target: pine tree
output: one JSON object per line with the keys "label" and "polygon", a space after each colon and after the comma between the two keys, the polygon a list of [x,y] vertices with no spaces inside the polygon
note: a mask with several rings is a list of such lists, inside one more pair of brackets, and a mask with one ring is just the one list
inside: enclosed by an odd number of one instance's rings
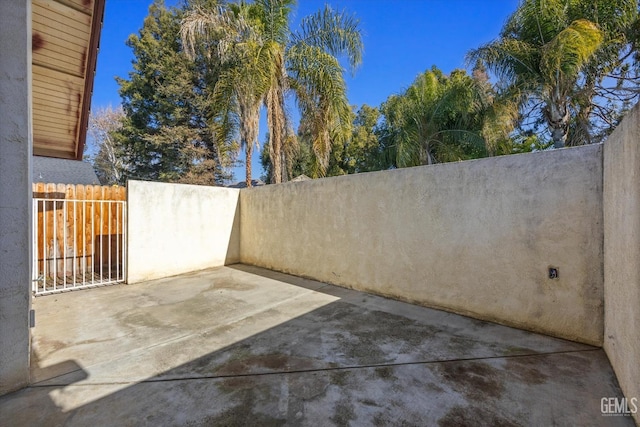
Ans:
{"label": "pine tree", "polygon": [[199,51],[195,61],[187,58],[183,51],[180,35],[180,27],[183,11],[175,8],[167,9],[161,0],[157,0],[149,9],[149,13],[139,34],[130,36],[126,44],[132,48],[135,58],[128,79],[118,78],[125,116],[121,130],[115,136],[125,152],[128,178],[210,185],[219,185],[230,178],[229,170],[238,147],[224,135],[216,134],[216,117],[210,106],[208,98],[216,81],[218,69],[211,65],[203,51]]}

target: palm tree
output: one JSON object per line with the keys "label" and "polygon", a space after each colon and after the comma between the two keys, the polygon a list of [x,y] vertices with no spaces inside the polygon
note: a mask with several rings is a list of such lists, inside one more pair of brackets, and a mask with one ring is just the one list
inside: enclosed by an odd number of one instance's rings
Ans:
{"label": "palm tree", "polygon": [[[299,31],[290,30],[290,16],[295,0],[256,0],[252,3],[222,4],[206,8],[194,8],[183,23],[183,38],[188,46],[200,37],[215,48],[213,52],[236,71],[221,76],[225,90],[216,90],[216,98],[221,104],[234,107],[220,109],[224,114],[234,112],[240,122],[241,135],[244,129],[248,132],[241,136],[248,155],[253,145],[248,143],[257,131],[257,119],[259,115],[259,98],[264,103],[267,112],[270,157],[273,165],[273,182],[278,183],[286,179],[286,144],[295,141],[286,110],[285,100],[289,92],[294,94],[301,112],[302,120],[313,136],[313,150],[319,163],[321,174],[326,170],[332,143],[349,134],[351,125],[350,111],[343,74],[344,70],[337,57],[345,56],[352,71],[361,63],[363,46],[357,20],[343,13],[335,12],[327,5],[323,10],[303,19]],[[243,123],[256,120],[255,126]],[[233,123],[232,119],[222,123]]]}
{"label": "palm tree", "polygon": [[406,167],[474,158],[486,155],[485,142],[481,134],[484,114],[491,102],[484,92],[484,88],[463,70],[454,70],[449,76],[445,76],[438,68],[435,67],[418,76],[411,86],[402,94],[392,96],[382,105],[381,110],[384,116],[383,131],[381,137],[388,163],[392,164],[396,167]]}
{"label": "palm tree", "polygon": [[313,150],[322,176],[326,170],[333,141],[346,136],[350,131],[350,108],[346,96],[346,86],[343,76],[344,71],[337,57],[345,56],[352,71],[361,63],[363,46],[358,21],[344,13],[335,12],[328,5],[322,10],[302,20],[300,28],[296,31],[290,30],[290,18],[294,0],[255,0],[256,17],[260,24],[263,44],[271,64],[265,68],[271,72],[269,88],[264,99],[269,130],[269,152],[273,168],[273,182],[278,183],[286,179],[286,153],[291,150],[285,145],[296,140],[291,130],[285,104],[287,93],[294,93],[300,111],[302,124],[312,134]]}
{"label": "palm tree", "polygon": [[470,52],[469,60],[480,60],[506,84],[506,90],[521,108],[540,105],[543,119],[547,125],[556,148],[565,146],[572,117],[572,110],[576,109],[577,84],[586,65],[603,43],[603,31],[593,22],[586,19],[571,19],[569,3],[576,3],[566,0],[525,0],[510,18],[501,32],[499,39]]}
{"label": "palm tree", "polygon": [[631,63],[637,64],[636,54],[637,50],[638,4],[637,0],[581,0],[573,2],[569,11],[571,16],[587,19],[597,24],[603,33],[603,40],[600,47],[583,68],[580,88],[574,96],[574,101],[578,108],[567,143],[571,145],[580,145],[586,143],[597,142],[608,135],[617,125],[625,111],[637,101],[640,84],[640,70]]}
{"label": "palm tree", "polygon": [[258,133],[260,108],[264,95],[268,88],[268,70],[264,67],[270,64],[265,60],[262,40],[256,30],[255,23],[251,22],[252,7],[245,3],[225,5],[211,5],[207,7],[193,6],[186,14],[182,22],[181,34],[186,53],[191,57],[196,56],[196,47],[199,42],[204,43],[208,54],[217,60],[220,70],[213,92],[212,103],[219,117],[214,130],[220,138],[228,138],[238,128],[241,146],[246,152],[246,185],[251,188],[252,182],[251,160],[254,146],[258,145]]}
{"label": "palm tree", "polygon": [[363,47],[358,21],[344,13],[336,13],[328,5],[325,8],[303,19],[300,29],[291,33],[291,40],[285,50],[286,69],[288,76],[289,87],[294,91],[301,113],[301,124],[310,134],[318,172],[321,177],[325,174],[333,144],[342,144],[351,136],[352,118],[351,108],[346,96],[346,84],[343,77],[344,70],[337,57],[344,56],[348,62],[352,73],[361,62]]}

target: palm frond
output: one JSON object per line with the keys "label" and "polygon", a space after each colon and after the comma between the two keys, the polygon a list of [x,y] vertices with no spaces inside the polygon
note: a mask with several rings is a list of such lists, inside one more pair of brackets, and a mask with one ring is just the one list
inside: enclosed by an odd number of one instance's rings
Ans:
{"label": "palm frond", "polygon": [[574,80],[579,72],[593,54],[595,53],[602,43],[603,35],[597,25],[587,20],[581,19],[573,22],[543,47],[540,70],[548,80],[557,79],[560,73],[564,78],[568,77]]}
{"label": "palm frond", "polygon": [[317,47],[336,57],[343,56],[347,59],[352,70],[358,67],[362,61],[363,47],[361,32],[359,28],[359,20],[343,11],[339,12],[333,10],[328,4],[324,9],[304,18],[301,23],[300,29],[292,34],[292,45],[304,44]]}
{"label": "palm frond", "polygon": [[288,42],[290,33],[289,26],[289,18],[293,5],[295,5],[295,0],[255,0],[256,10],[255,14],[262,27],[262,33],[266,40],[276,43],[285,47]]}
{"label": "palm frond", "polygon": [[513,38],[505,38],[494,41],[479,48],[470,51],[467,55],[467,60],[469,63],[479,60],[501,80],[510,84],[515,84],[517,80],[527,80],[522,76],[534,76],[538,73],[539,54],[538,50],[532,45],[527,42]]}
{"label": "palm frond", "polygon": [[297,43],[289,49],[287,67],[290,78],[296,91],[298,104],[302,114],[303,120],[311,136],[313,150],[319,160],[320,172],[324,173],[329,161],[329,154],[332,148],[332,141],[337,142],[343,140],[351,130],[351,111],[346,96],[346,86],[343,75],[343,70],[335,56],[317,46],[301,43]]}
{"label": "palm frond", "polygon": [[499,148],[504,142],[509,140],[510,135],[515,128],[519,115],[519,107],[517,102],[512,97],[506,97],[495,102],[485,111],[485,118],[482,125],[481,134],[484,140],[489,155],[506,154],[509,153],[501,153]]}

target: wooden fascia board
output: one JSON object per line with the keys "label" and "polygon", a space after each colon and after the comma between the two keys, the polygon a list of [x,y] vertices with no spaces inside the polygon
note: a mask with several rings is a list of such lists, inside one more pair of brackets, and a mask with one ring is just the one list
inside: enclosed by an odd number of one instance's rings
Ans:
{"label": "wooden fascia board", "polygon": [[106,0],[95,0],[91,28],[91,33],[85,75],[83,102],[79,126],[77,147],[76,148],[76,160],[82,160],[84,148],[86,140],[93,88],[96,69],[100,37],[104,14],[105,4]]}

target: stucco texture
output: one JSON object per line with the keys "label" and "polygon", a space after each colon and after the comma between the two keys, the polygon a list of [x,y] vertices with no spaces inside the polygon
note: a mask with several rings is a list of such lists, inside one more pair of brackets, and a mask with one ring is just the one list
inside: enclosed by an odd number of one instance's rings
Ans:
{"label": "stucco texture", "polygon": [[[636,107],[626,117],[604,144],[604,267],[605,289],[605,322],[604,347],[618,378],[621,387],[627,398],[640,398],[640,148],[637,143],[640,129],[640,110]],[[635,421],[640,424],[640,414],[635,414]]]}
{"label": "stucco texture", "polygon": [[128,261],[127,282],[133,283],[239,262],[239,190],[216,187],[134,181],[129,181],[127,185],[128,189],[128,242],[127,257]]}
{"label": "stucco texture", "polygon": [[29,378],[30,331],[29,326],[31,272],[31,214],[32,210],[31,175],[32,136],[31,126],[31,2],[26,0],[0,1],[0,395],[27,386]]}
{"label": "stucco texture", "polygon": [[[250,189],[241,192],[241,262],[357,289],[590,344],[601,345],[603,330],[602,201],[602,145],[372,173]],[[549,266],[559,267],[559,279],[548,279]]]}

